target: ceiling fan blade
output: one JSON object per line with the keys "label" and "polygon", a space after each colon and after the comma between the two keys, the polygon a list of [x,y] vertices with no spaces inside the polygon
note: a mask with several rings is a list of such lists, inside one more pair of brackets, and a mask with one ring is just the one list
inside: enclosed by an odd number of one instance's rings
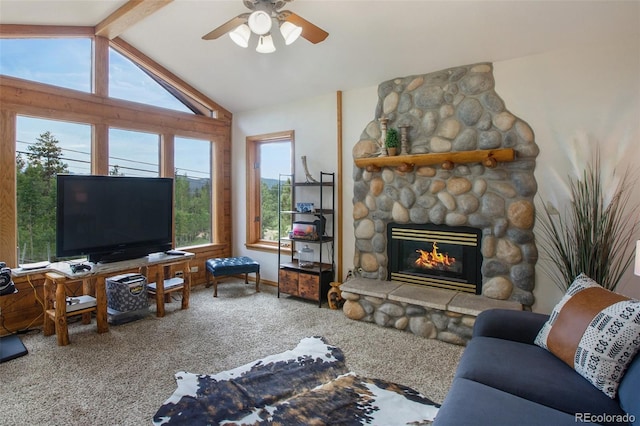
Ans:
{"label": "ceiling fan blade", "polygon": [[215,29],[202,37],[205,40],[209,40],[216,39],[225,34],[233,30],[242,24],[246,23],[249,15],[248,13],[245,13],[233,18]]}
{"label": "ceiling fan blade", "polygon": [[316,44],[326,39],[329,34],[327,32],[296,14],[290,11],[282,11],[280,15],[281,19],[289,22],[302,28],[301,36],[306,39],[312,43]]}

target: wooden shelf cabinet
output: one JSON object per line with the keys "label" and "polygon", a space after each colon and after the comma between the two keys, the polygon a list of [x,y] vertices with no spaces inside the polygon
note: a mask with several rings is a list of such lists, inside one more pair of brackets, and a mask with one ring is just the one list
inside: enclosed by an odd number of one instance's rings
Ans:
{"label": "wooden shelf cabinet", "polygon": [[[320,182],[295,182],[293,175],[280,175],[278,199],[282,201],[283,190],[290,188],[292,206],[284,206],[279,202],[279,227],[280,233],[284,227],[282,221],[283,216],[290,218],[291,222],[313,218],[322,223],[322,217],[326,220],[316,239],[297,238],[279,233],[278,258],[279,271],[278,276],[278,297],[283,293],[309,300],[317,301],[320,308],[325,298],[335,275],[334,240],[332,233],[335,227],[335,217],[334,213],[335,201],[335,173],[320,172]],[[297,244],[301,247],[305,245],[314,246],[318,248],[317,258],[312,267],[301,267],[298,262],[297,253]],[[318,202],[319,207],[310,212],[292,211],[290,207],[295,206],[296,194],[303,189],[306,197]],[[285,247],[290,249],[290,256],[287,256],[288,252],[284,253]],[[331,202],[326,204],[330,194]]]}
{"label": "wooden shelf cabinet", "polygon": [[286,294],[314,301],[318,301],[322,300],[324,295],[326,295],[330,287],[330,283],[333,278],[332,270],[326,269],[319,273],[315,272],[311,270],[307,271],[300,269],[291,269],[281,268],[279,271],[279,291]]}

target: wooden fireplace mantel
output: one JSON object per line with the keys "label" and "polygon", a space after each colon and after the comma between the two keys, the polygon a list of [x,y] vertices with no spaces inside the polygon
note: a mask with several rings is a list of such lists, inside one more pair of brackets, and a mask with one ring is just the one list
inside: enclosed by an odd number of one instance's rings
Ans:
{"label": "wooden fireplace mantel", "polygon": [[504,148],[500,149],[482,150],[436,153],[415,154],[392,156],[385,156],[358,158],[355,161],[356,166],[360,168],[365,168],[369,171],[378,171],[383,167],[396,167],[401,171],[410,171],[416,166],[420,166],[440,164],[445,169],[452,169],[456,164],[480,162],[487,167],[495,167],[498,162],[507,162],[514,161],[515,157],[515,151],[511,148]]}

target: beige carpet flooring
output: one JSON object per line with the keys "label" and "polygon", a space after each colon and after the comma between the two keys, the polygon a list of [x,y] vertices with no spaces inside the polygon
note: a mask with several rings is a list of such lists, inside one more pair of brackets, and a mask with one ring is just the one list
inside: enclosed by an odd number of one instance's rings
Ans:
{"label": "beige carpet flooring", "polygon": [[179,299],[166,305],[167,315],[163,318],[155,318],[155,304],[151,304],[152,314],[141,320],[111,327],[108,333],[96,334],[95,318],[89,326],[77,322],[69,325],[70,345],[58,348],[55,336],[44,337],[38,330],[20,337],[30,353],[26,356],[0,364],[0,425],[150,425],[152,416],[176,388],[174,373],[178,371],[197,373],[215,373],[236,367],[262,357],[294,348],[304,336],[321,336],[344,351],[347,367],[355,373],[368,377],[384,379],[412,387],[437,403],[443,402],[464,347],[418,337],[410,333],[350,320],[339,310],[318,307],[316,303],[283,295],[278,299],[275,287],[263,285],[261,293],[255,293],[255,286],[229,277],[220,284],[217,299],[212,298],[213,290],[198,286],[192,290],[189,310],[181,310]]}

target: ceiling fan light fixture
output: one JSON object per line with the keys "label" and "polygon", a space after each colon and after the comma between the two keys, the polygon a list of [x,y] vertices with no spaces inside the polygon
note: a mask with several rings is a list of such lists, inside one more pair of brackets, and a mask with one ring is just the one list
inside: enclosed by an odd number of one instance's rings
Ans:
{"label": "ceiling fan light fixture", "polygon": [[236,29],[229,33],[230,38],[240,47],[247,48],[251,34],[251,31],[248,25],[242,24],[236,28]]}
{"label": "ceiling fan light fixture", "polygon": [[203,40],[214,40],[225,34],[229,34],[231,39],[241,47],[245,48],[258,37],[258,44],[256,51],[262,53],[270,53],[276,50],[272,36],[277,27],[285,44],[290,45],[300,37],[304,38],[314,44],[324,41],[329,34],[325,31],[291,11],[287,10],[280,11],[287,3],[294,0],[243,0],[244,6],[251,11],[242,13],[224,23],[203,36]]}
{"label": "ceiling fan light fixture", "polygon": [[270,15],[266,12],[262,10],[258,10],[251,13],[248,19],[248,25],[252,32],[259,35],[263,35],[267,34],[271,30],[272,24],[272,19]]}
{"label": "ceiling fan light fixture", "polygon": [[302,32],[302,28],[290,22],[286,21],[280,25],[280,31],[285,41],[286,46],[291,44],[298,39]]}
{"label": "ceiling fan light fixture", "polygon": [[262,53],[271,53],[275,51],[276,49],[274,45],[272,37],[270,34],[265,34],[267,35],[260,36],[256,49],[257,52]]}

